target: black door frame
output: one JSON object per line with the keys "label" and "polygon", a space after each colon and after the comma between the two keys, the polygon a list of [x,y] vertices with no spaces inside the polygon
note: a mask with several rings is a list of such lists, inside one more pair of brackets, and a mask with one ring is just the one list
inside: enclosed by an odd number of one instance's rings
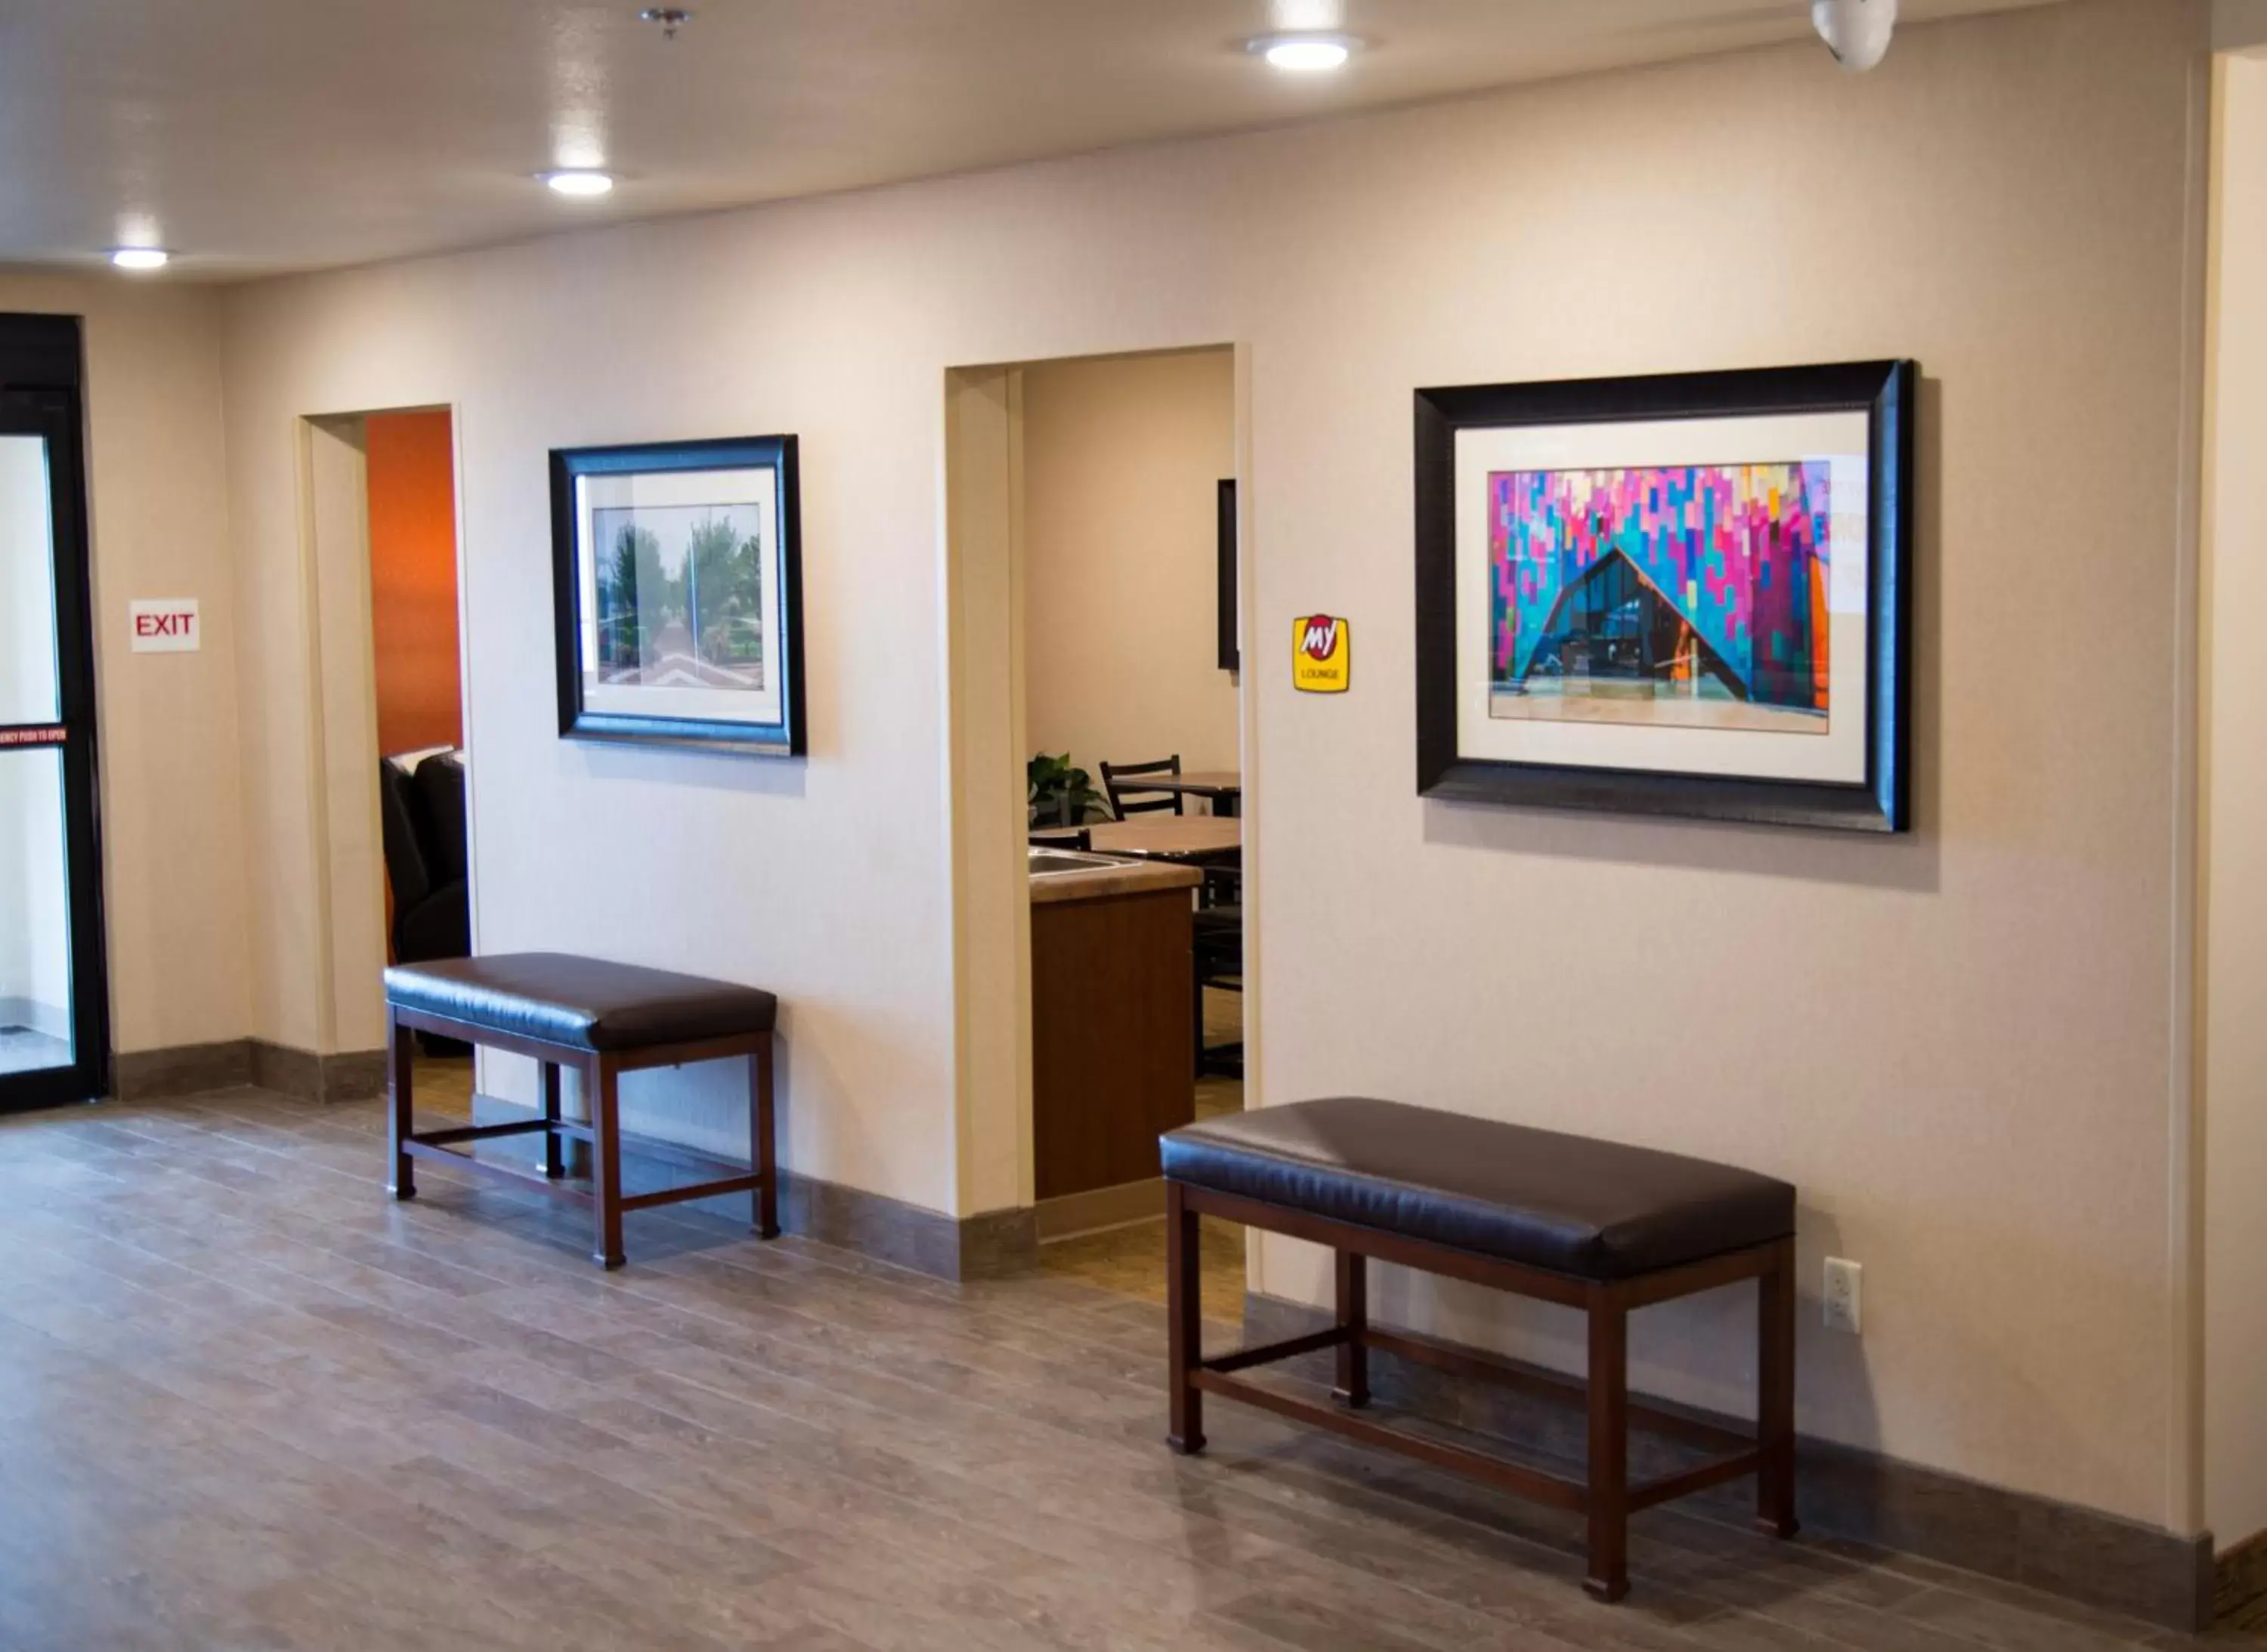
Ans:
{"label": "black door frame", "polygon": [[0,725],[0,761],[9,751],[57,747],[62,760],[74,1054],[71,1066],[0,1076],[0,1112],[98,1098],[108,1091],[111,1060],[97,757],[96,681],[84,431],[81,329],[77,317],[48,315],[0,315],[0,435],[40,435],[47,443],[56,613],[59,720],[53,723]]}

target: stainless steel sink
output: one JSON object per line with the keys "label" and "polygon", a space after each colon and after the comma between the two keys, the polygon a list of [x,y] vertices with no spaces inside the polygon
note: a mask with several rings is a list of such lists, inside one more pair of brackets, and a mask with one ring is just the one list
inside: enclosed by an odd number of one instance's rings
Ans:
{"label": "stainless steel sink", "polygon": [[1034,846],[1028,848],[1030,875],[1034,877],[1053,877],[1104,869],[1121,868],[1128,863],[1122,860],[1088,852],[1051,848]]}

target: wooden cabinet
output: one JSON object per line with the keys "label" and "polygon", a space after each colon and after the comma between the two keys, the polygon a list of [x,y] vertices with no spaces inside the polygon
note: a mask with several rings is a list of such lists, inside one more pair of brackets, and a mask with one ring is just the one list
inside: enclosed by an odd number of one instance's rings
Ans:
{"label": "wooden cabinet", "polygon": [[1190,885],[1194,877],[1185,874],[1164,885],[1134,892],[1034,901],[1031,910],[1034,1145],[1037,1196],[1044,1200],[1156,1178],[1160,1172],[1157,1137],[1193,1119],[1193,1005]]}

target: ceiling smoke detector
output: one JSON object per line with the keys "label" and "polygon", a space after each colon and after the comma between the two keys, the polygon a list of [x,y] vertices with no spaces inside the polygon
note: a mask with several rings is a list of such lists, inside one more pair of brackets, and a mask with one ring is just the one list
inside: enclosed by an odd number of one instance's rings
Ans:
{"label": "ceiling smoke detector", "polygon": [[638,14],[642,21],[661,25],[664,39],[673,40],[683,25],[691,19],[693,14],[692,10],[671,6],[649,6],[642,9]]}
{"label": "ceiling smoke detector", "polygon": [[1812,0],[1811,12],[1814,27],[1841,66],[1852,72],[1864,72],[1876,67],[1887,54],[1897,18],[1897,0]]}

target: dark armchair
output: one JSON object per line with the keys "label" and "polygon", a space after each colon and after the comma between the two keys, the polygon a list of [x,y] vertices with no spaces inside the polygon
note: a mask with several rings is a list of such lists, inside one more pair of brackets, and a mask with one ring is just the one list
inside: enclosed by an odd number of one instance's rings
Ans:
{"label": "dark armchair", "polygon": [[383,758],[379,764],[383,849],[393,901],[391,939],[393,961],[406,963],[466,956],[470,951],[464,770],[451,753],[427,756],[412,773]]}

